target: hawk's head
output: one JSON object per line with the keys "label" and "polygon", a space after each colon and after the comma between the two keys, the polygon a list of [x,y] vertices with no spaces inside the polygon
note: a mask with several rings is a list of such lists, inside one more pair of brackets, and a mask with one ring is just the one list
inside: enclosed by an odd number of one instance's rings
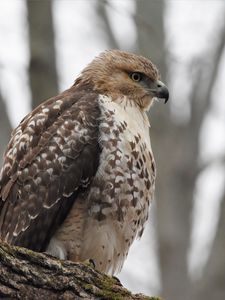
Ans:
{"label": "hawk's head", "polygon": [[117,50],[110,50],[102,53],[91,62],[82,72],[80,76],[76,81],[75,84],[84,83],[93,85],[94,90],[102,94],[110,95],[114,99],[120,99],[125,97],[130,101],[136,103],[141,109],[146,110],[150,107],[153,98],[158,98],[163,99],[167,102],[169,95],[168,89],[159,79],[159,73],[157,69],[151,61],[142,56],[141,56],[126,52]]}

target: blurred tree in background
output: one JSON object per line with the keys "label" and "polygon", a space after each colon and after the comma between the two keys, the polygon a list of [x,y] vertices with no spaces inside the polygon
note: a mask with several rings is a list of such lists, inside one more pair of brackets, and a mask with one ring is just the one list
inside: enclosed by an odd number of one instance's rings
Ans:
{"label": "blurred tree in background", "polygon": [[1,94],[0,92],[0,142],[0,162],[2,165],[2,159],[3,153],[5,150],[5,148],[9,140],[10,134],[12,129],[11,128],[10,122],[6,111],[5,103]]}
{"label": "blurred tree in background", "polygon": [[[191,72],[189,76],[191,87],[188,99],[190,113],[187,121],[180,123],[171,112],[171,106],[166,106],[155,105],[150,112],[152,145],[156,161],[158,174],[156,192],[157,207],[155,212],[157,217],[157,225],[156,232],[159,248],[158,254],[160,263],[161,283],[161,290],[159,294],[166,299],[199,300],[220,300],[225,298],[225,188],[221,206],[219,224],[212,251],[203,274],[199,279],[192,278],[188,272],[187,258],[191,241],[192,219],[196,185],[198,179],[201,174],[213,161],[203,165],[200,160],[200,141],[202,127],[208,114],[212,109],[212,92],[215,88],[225,46],[225,21],[213,34],[217,36],[207,53],[202,53],[201,59],[192,62],[185,68]],[[32,106],[34,107],[47,98],[56,94],[58,90],[53,20],[52,15],[52,1],[26,1],[28,15],[30,55],[29,75],[32,94]],[[140,0],[136,2],[136,9],[132,17],[136,29],[137,37],[135,43],[128,50],[137,52],[151,59],[159,68],[163,79],[167,81],[169,86],[173,85],[174,76],[170,76],[175,63],[168,48],[167,31],[165,24],[166,1]],[[101,33],[108,48],[120,48],[120,44],[113,28],[108,11],[113,10],[113,1],[105,1],[95,1],[95,11],[98,21],[94,30]],[[10,127],[2,98],[0,98],[0,114],[1,154],[9,135]],[[171,102],[179,101],[179,99],[172,98]],[[180,96],[184,86],[180,86]],[[182,84],[186,84],[185,80]]]}
{"label": "blurred tree in background", "polygon": [[36,107],[40,102],[49,98],[57,94],[58,90],[58,86],[56,68],[56,60],[54,38],[54,33],[52,13],[52,1],[33,1],[27,0],[28,25],[29,29],[30,60],[29,69],[30,84],[31,88],[32,98],[32,108]]}

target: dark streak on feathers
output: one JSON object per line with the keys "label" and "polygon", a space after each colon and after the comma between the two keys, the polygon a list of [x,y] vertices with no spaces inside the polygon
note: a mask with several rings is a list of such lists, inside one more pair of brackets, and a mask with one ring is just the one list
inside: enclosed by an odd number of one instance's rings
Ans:
{"label": "dark streak on feathers", "polygon": [[[23,119],[18,127],[13,131],[12,136],[5,153],[2,174],[0,180],[0,237],[15,245],[27,247],[36,251],[44,251],[50,239],[67,215],[77,196],[82,190],[82,180],[89,184],[96,172],[99,160],[100,149],[98,142],[98,129],[100,114],[97,100],[98,96],[90,86],[82,86],[74,86],[61,94],[48,100],[40,105]],[[57,100],[60,105],[56,106]]]}

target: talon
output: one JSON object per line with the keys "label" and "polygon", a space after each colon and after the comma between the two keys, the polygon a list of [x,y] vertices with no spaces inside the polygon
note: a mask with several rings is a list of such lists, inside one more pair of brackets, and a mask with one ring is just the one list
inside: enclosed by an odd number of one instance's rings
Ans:
{"label": "talon", "polygon": [[83,262],[83,263],[94,269],[96,268],[96,265],[93,259],[88,259]]}
{"label": "talon", "polygon": [[118,284],[122,285],[119,279],[120,278],[115,277],[117,276],[112,276],[113,279],[117,281]]}
{"label": "talon", "polygon": [[89,259],[89,263],[94,270],[96,267],[95,261],[93,259]]}

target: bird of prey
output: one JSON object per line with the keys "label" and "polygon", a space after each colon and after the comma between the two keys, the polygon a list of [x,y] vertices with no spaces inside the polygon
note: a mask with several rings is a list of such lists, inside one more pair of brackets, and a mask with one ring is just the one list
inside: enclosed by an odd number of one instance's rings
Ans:
{"label": "bird of prey", "polygon": [[8,243],[28,248],[40,252],[44,251],[61,259],[68,259],[74,261],[85,261],[92,258],[97,269],[112,275],[120,271],[127,255],[130,246],[136,237],[141,236],[148,216],[149,206],[153,198],[155,183],[155,164],[152,152],[149,133],[149,122],[146,114],[155,98],[167,100],[169,96],[168,89],[159,79],[159,72],[152,62],[141,56],[117,50],[108,50],[96,57],[79,75],[72,87],[58,95],[49,99],[41,104],[24,118],[16,129],[12,132],[12,136],[5,152],[3,165],[0,175],[0,238]]}

